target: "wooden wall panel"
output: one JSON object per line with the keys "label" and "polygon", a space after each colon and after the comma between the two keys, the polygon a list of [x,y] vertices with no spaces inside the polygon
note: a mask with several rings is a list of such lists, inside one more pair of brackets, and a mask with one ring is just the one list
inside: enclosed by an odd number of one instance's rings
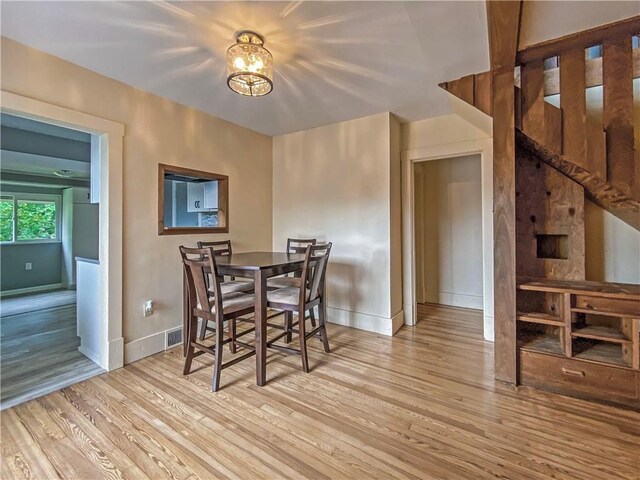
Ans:
{"label": "wooden wall panel", "polygon": [[618,188],[627,193],[632,193],[632,185],[635,173],[633,143],[633,90],[631,37],[619,39],[606,40],[603,45],[603,82],[604,88],[603,121],[606,134],[607,168],[607,176],[609,181]]}
{"label": "wooden wall panel", "polygon": [[491,71],[483,72],[475,75],[475,79],[474,106],[486,114],[491,116],[491,103],[492,98],[491,83]]}
{"label": "wooden wall panel", "polygon": [[597,176],[604,180],[607,178],[606,159],[606,140],[605,133],[600,124],[598,124],[587,122],[586,128],[587,148],[587,163],[592,174]]}
{"label": "wooden wall panel", "polygon": [[[533,277],[576,280],[585,280],[584,195],[584,189],[572,180],[545,163],[523,148],[517,148],[516,159],[516,267],[517,277]],[[568,259],[538,258],[536,235],[540,234],[553,235],[566,235],[568,240]]]}
{"label": "wooden wall panel", "polygon": [[586,128],[585,52],[583,48],[564,53],[560,57],[560,102],[562,114],[562,137],[563,155],[569,160],[589,170],[591,165],[587,165]]}
{"label": "wooden wall panel", "polygon": [[543,61],[539,60],[521,66],[521,101],[522,129],[527,135],[541,143],[545,144],[545,111],[544,88],[544,68]]}
{"label": "wooden wall panel", "polygon": [[562,137],[563,133],[562,118],[563,115],[561,110],[555,106],[545,101],[544,103],[545,117],[545,140],[543,144],[550,149],[558,154],[563,153]]}
{"label": "wooden wall panel", "polygon": [[474,105],[474,75],[468,75],[452,82],[447,82],[447,90],[455,96],[472,105]]}

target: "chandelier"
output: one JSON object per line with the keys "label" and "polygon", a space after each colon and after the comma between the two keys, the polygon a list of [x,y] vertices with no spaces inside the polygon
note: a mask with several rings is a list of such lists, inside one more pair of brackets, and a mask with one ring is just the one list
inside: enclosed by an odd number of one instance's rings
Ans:
{"label": "chandelier", "polygon": [[271,92],[273,87],[273,58],[270,52],[264,48],[264,38],[253,31],[244,30],[236,33],[236,43],[227,49],[227,84],[231,90],[242,95],[255,97],[265,95]]}

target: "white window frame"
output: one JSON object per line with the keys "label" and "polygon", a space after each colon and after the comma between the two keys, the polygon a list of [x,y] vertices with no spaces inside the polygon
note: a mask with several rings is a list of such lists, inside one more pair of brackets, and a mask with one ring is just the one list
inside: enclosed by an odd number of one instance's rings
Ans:
{"label": "white window frame", "polygon": [[[62,217],[62,208],[61,195],[28,193],[16,192],[2,190],[1,195],[6,196],[13,197],[14,207],[14,216],[13,220],[14,224],[13,235],[14,237],[12,241],[8,241],[0,242],[0,245],[14,245],[33,244],[56,243],[61,243]],[[18,201],[42,201],[55,202],[56,210],[56,239],[21,240],[17,240],[18,230]]]}

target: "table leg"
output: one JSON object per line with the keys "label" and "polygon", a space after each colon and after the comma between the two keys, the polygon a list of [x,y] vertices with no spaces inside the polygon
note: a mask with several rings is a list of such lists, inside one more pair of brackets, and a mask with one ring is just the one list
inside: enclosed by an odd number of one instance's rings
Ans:
{"label": "table leg", "polygon": [[265,272],[262,270],[257,270],[254,275],[255,287],[255,311],[254,315],[255,325],[255,329],[256,367],[256,382],[258,386],[264,386],[266,383],[266,340],[266,297],[267,289]]}

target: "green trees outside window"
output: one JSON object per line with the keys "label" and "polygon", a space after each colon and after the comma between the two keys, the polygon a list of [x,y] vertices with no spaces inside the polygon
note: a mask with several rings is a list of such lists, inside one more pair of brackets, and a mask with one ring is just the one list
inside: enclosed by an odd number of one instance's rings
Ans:
{"label": "green trees outside window", "polygon": [[13,242],[14,226],[14,201],[13,197],[4,197],[0,197],[0,242]]}
{"label": "green trees outside window", "polygon": [[53,200],[22,200],[7,196],[3,196],[0,200],[0,242],[51,240],[57,240],[57,202]]}
{"label": "green trees outside window", "polygon": [[52,201],[27,201],[19,200],[17,211],[17,240],[49,240],[56,239],[56,203]]}

